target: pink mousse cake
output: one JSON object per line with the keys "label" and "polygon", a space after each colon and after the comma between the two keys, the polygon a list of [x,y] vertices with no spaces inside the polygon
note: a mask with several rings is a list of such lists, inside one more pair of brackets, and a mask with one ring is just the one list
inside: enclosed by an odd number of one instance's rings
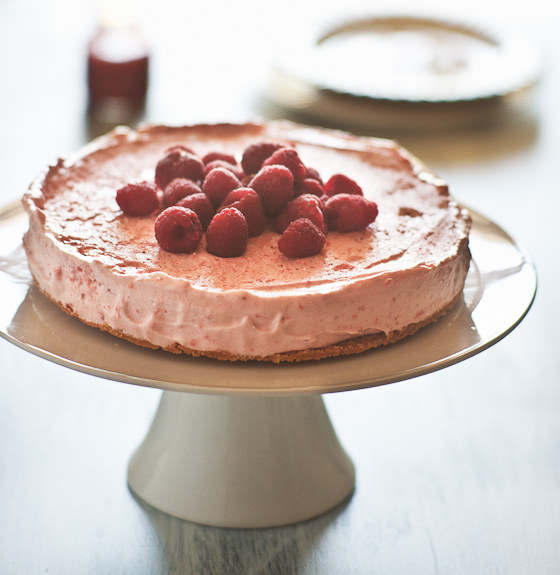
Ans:
{"label": "pink mousse cake", "polygon": [[[451,197],[446,184],[394,141],[356,137],[343,132],[307,127],[287,122],[264,123],[181,126],[148,126],[133,130],[119,128],[89,144],[75,156],[59,161],[33,182],[22,201],[30,219],[24,242],[29,266],[38,288],[62,309],[86,323],[143,346],[227,360],[299,361],[356,353],[406,337],[443,315],[461,296],[470,261],[468,242],[471,218]],[[309,225],[322,242],[314,253],[295,257],[280,250],[274,214],[268,216],[263,231],[247,238],[241,254],[231,257],[210,253],[204,225],[198,242],[189,254],[164,250],[154,234],[155,222],[164,210],[162,183],[155,187],[159,204],[144,215],[127,215],[117,201],[117,191],[133,182],[157,182],[156,165],[177,145],[209,161],[214,152],[235,157],[240,187],[250,187],[254,174],[243,174],[242,153],[261,141],[295,149],[303,164],[312,169],[323,191],[314,193],[324,207],[328,198],[323,189],[334,174],[345,174],[358,184],[365,199],[379,211],[358,230],[340,231],[331,225],[325,211],[325,231]]]}

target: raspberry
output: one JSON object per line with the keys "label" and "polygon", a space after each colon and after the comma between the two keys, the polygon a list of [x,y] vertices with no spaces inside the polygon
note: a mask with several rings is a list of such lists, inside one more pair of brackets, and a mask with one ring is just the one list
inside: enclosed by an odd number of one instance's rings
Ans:
{"label": "raspberry", "polygon": [[278,142],[266,141],[260,141],[246,147],[242,155],[241,164],[245,174],[250,175],[256,174],[261,168],[264,161],[277,150],[284,146]]}
{"label": "raspberry", "polygon": [[248,185],[257,192],[262,202],[265,212],[269,216],[274,216],[280,213],[294,194],[293,177],[292,173],[287,167],[280,165],[264,166],[255,176]]}
{"label": "raspberry", "polygon": [[306,178],[301,182],[297,183],[294,187],[295,195],[310,194],[320,197],[324,195],[324,188],[321,182],[313,178]]}
{"label": "raspberry", "polygon": [[217,151],[211,151],[202,156],[202,161],[205,166],[210,163],[217,160],[222,161],[235,166],[237,165],[237,161],[235,157],[231,154],[225,152]]}
{"label": "raspberry", "polygon": [[249,237],[254,237],[260,235],[264,230],[266,223],[266,218],[260,197],[252,188],[242,187],[234,190],[229,193],[224,200],[219,210],[221,210],[227,207],[233,207],[238,209],[245,217],[247,221]]}
{"label": "raspberry", "polygon": [[328,199],[325,205],[325,210],[328,221],[329,228],[335,230],[342,232],[358,231],[364,229],[375,220],[378,214],[378,207],[376,203],[368,200],[365,197],[353,194],[338,194]]}
{"label": "raspberry", "polygon": [[172,206],[161,212],[155,221],[154,228],[156,238],[161,248],[167,251],[175,253],[191,253],[196,250],[202,237],[202,230],[200,222],[195,212],[189,209],[182,207]]}
{"label": "raspberry", "polygon": [[239,179],[230,171],[222,167],[218,167],[213,169],[207,174],[202,186],[202,191],[207,194],[207,195],[216,209],[221,204],[229,192],[241,186]]}
{"label": "raspberry", "polygon": [[248,227],[246,218],[239,210],[233,207],[228,207],[217,213],[212,219],[208,227],[206,234],[206,247],[208,252],[219,257],[236,257],[240,256],[245,252],[248,241]]}
{"label": "raspberry", "polygon": [[310,194],[303,194],[290,201],[282,213],[277,216],[274,223],[277,231],[281,233],[285,230],[292,221],[300,218],[304,218],[308,219],[316,225],[323,233],[327,233],[326,219],[323,210],[323,205],[321,201],[317,196]]}
{"label": "raspberry", "polygon": [[306,218],[300,218],[291,222],[281,236],[278,242],[279,250],[286,256],[290,258],[302,258],[312,256],[320,253],[324,245],[326,238],[325,234],[312,222]]}
{"label": "raspberry", "polygon": [[291,171],[295,182],[300,182],[304,180],[306,173],[306,168],[295,149],[290,147],[284,147],[277,150],[263,162],[263,166],[276,165],[284,165]]}
{"label": "raspberry", "polygon": [[142,182],[127,184],[116,191],[116,200],[123,213],[129,216],[146,216],[153,212],[159,205],[159,200],[156,186],[148,182]]}
{"label": "raspberry", "polygon": [[234,176],[240,180],[244,177],[244,173],[241,167],[237,164],[232,164],[223,160],[218,159],[212,161],[205,165],[204,172],[204,177],[206,177],[210,171],[216,168],[222,168],[227,170],[231,172]]}
{"label": "raspberry", "polygon": [[343,174],[334,174],[326,183],[324,187],[325,193],[330,197],[339,194],[351,194],[363,196],[363,192],[361,188],[354,180]]}
{"label": "raspberry", "polygon": [[251,174],[253,175],[244,175],[241,180],[242,187],[249,187],[250,184],[252,180],[255,176],[255,174]]}
{"label": "raspberry", "polygon": [[194,151],[190,148],[185,145],[181,144],[175,144],[166,149],[164,155],[167,155],[175,152],[179,152],[180,153],[185,152],[191,154],[196,155]]}
{"label": "raspberry", "polygon": [[165,188],[163,194],[163,202],[164,206],[168,207],[173,205],[183,198],[190,195],[201,192],[201,188],[193,181],[185,178],[174,178]]}
{"label": "raspberry", "polygon": [[321,186],[325,185],[318,171],[314,168],[307,166],[306,167],[305,179],[310,179],[315,180],[321,184]]}
{"label": "raspberry", "polygon": [[176,206],[188,208],[195,212],[199,219],[202,229],[206,230],[215,212],[213,205],[206,194],[201,192],[199,193],[191,194],[178,201]]}
{"label": "raspberry", "polygon": [[183,150],[175,149],[171,152],[160,159],[156,165],[155,174],[155,182],[158,187],[163,190],[173,179],[181,177],[195,181],[199,181],[203,178],[204,172],[204,167],[200,158],[195,155]]}

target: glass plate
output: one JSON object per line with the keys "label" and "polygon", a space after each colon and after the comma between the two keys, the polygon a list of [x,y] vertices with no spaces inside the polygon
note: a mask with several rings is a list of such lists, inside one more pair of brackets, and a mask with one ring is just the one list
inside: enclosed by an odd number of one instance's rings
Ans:
{"label": "glass plate", "polygon": [[313,88],[367,99],[415,102],[448,102],[469,101],[505,95],[531,85],[536,81],[540,65],[540,56],[534,40],[523,31],[444,18],[401,14],[346,16],[296,32],[290,40],[290,49],[277,56],[274,68],[287,78],[302,82]]}

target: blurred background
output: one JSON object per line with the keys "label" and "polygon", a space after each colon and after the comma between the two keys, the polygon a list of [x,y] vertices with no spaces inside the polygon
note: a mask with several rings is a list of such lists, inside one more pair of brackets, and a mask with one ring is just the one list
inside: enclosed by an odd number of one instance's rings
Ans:
{"label": "blurred background", "polygon": [[[293,116],[299,120],[334,125],[379,136],[396,137],[419,152],[432,153],[429,147],[445,141],[449,128],[482,127],[480,118],[493,128],[503,117],[502,103],[475,110],[428,112],[395,107],[375,111],[374,104],[356,100],[349,106],[335,99],[318,106],[309,93],[309,86],[300,86],[288,94],[293,85],[281,84],[273,73],[278,62],[288,62],[288,71],[297,75],[303,43],[316,41],[320,31],[342,23],[352,15],[405,14],[442,18],[483,27],[497,25],[514,29],[518,39],[532,44],[544,53],[543,66],[549,68],[549,44],[558,23],[556,8],[541,0],[530,3],[486,2],[453,3],[442,8],[439,2],[338,2],[327,0],[319,4],[290,0],[274,5],[247,0],[232,3],[211,1],[205,2],[107,0],[0,0],[2,93],[0,111],[0,124],[3,135],[0,151],[5,170],[0,197],[6,201],[19,195],[37,171],[56,156],[63,155],[110,127],[110,123],[88,115],[87,60],[88,44],[102,25],[117,24],[133,26],[149,51],[149,85],[145,109],[135,117],[110,118],[131,124],[141,121],[178,124],[205,121],[224,121]],[[498,143],[494,132],[491,147],[523,145],[536,136],[538,121],[530,107],[515,115],[513,124],[502,123],[502,132],[508,135]],[[368,58],[355,52],[335,69],[345,68],[359,77],[371,74]],[[474,135],[476,149],[463,150],[461,154],[492,155],[479,131]],[[403,44],[404,61],[418,59],[414,44]],[[385,59],[387,52],[374,45],[373,58]],[[466,130],[464,144],[470,143],[473,135]],[[419,133],[418,126],[428,129],[428,136]],[[544,74],[544,82],[554,81],[549,74]],[[438,147],[434,160],[442,159]],[[312,65],[301,73],[314,72]]]}

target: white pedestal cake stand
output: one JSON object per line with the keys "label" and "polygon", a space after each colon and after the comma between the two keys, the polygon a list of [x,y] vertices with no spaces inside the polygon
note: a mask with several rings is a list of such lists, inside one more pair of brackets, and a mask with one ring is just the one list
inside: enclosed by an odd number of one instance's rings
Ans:
{"label": "white pedestal cake stand", "polygon": [[33,287],[20,240],[28,221],[19,206],[13,205],[0,209],[0,336],[34,354],[67,367],[99,377],[163,389],[161,403],[145,439],[129,461],[129,485],[134,492],[151,505],[170,514],[204,524],[233,527],[261,527],[282,525],[304,520],[326,512],[350,496],[354,487],[354,466],[338,441],[323,402],[322,394],[381,385],[415,377],[455,364],[491,346],[514,329],[530,309],[536,290],[535,268],[508,234],[475,211],[471,242],[473,261],[461,301],[439,322],[396,344],[354,356],[291,365],[233,364],[207,359],[198,359],[140,348],[84,325],[61,311]]}

